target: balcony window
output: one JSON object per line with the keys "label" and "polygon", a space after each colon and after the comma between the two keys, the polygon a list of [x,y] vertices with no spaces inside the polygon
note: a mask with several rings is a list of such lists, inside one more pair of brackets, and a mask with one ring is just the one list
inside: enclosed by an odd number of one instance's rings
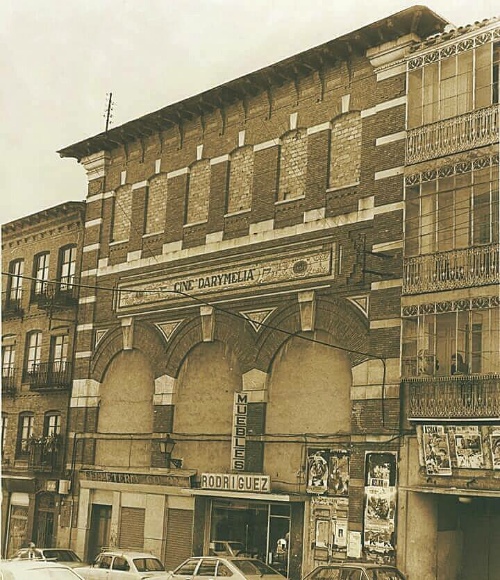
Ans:
{"label": "balcony window", "polygon": [[12,303],[19,302],[21,301],[22,295],[23,278],[22,277],[24,273],[24,260],[14,260],[16,261],[11,262],[9,269],[10,277],[9,275],[8,290],[8,301]]}
{"label": "balcony window", "polygon": [[462,52],[449,50],[450,55],[418,68],[408,71],[408,128],[413,128],[443,120],[498,103],[498,86],[499,46],[487,43]]}
{"label": "balcony window", "polygon": [[14,372],[15,364],[15,344],[7,344],[2,347],[2,380],[9,380],[12,376]]}
{"label": "balcony window", "polygon": [[499,244],[499,210],[498,166],[493,165],[482,169],[457,174],[446,177],[440,177],[406,188],[405,256],[420,255],[441,252],[487,244]]}
{"label": "balcony window", "polygon": [[49,274],[49,259],[50,257],[49,253],[43,253],[36,256],[35,258],[33,276],[35,279],[34,281],[33,294],[36,297],[45,295],[46,291]]}
{"label": "balcony window", "polygon": [[44,437],[54,437],[60,435],[61,431],[61,417],[60,413],[56,412],[49,412],[45,414],[44,427]]}
{"label": "balcony window", "polygon": [[72,289],[75,281],[76,265],[76,246],[69,246],[62,249],[60,255],[60,273],[59,277],[60,283],[60,292],[67,292]]}
{"label": "balcony window", "polygon": [[6,437],[8,422],[8,418],[6,414],[2,412],[1,419],[1,449],[0,449],[2,453],[4,452]]}
{"label": "balcony window", "polygon": [[471,310],[424,315],[403,319],[402,360],[402,373],[404,377],[420,376],[424,377],[481,374],[494,374],[499,372],[500,364],[500,323],[498,317],[498,308],[486,308],[482,310]]}
{"label": "balcony window", "polygon": [[42,332],[40,331],[34,331],[28,334],[27,339],[26,368],[25,366],[27,374],[36,372],[37,368],[40,364],[41,360]]}
{"label": "balcony window", "polygon": [[16,457],[21,457],[28,456],[29,452],[29,444],[31,439],[33,435],[33,430],[34,418],[33,413],[21,413],[19,417]]}

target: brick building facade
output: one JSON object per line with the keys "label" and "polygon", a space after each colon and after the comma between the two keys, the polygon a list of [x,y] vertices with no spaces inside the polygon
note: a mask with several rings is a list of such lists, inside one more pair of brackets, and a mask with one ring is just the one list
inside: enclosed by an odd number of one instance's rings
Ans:
{"label": "brick building facade", "polygon": [[49,547],[64,543],[65,539],[58,535],[59,524],[64,524],[68,483],[65,477],[64,458],[73,365],[72,357],[76,327],[78,288],[75,284],[79,279],[85,207],[85,202],[69,202],[2,225],[2,458],[2,554],[9,557],[18,548],[32,540],[40,545]]}
{"label": "brick building facade", "polygon": [[[405,159],[406,77],[405,57],[412,45],[444,28],[446,22],[426,8],[416,6],[342,37],[61,150],[61,156],[77,158],[88,174],[88,189],[74,380],[70,405],[70,464],[76,515],[71,522],[71,546],[90,559],[103,545],[147,549],[159,554],[169,569],[190,554],[210,553],[217,541],[237,541],[296,580],[320,562],[349,558],[397,560],[397,470],[400,441],[400,325]],[[285,554],[275,548],[280,539],[288,540]]]}

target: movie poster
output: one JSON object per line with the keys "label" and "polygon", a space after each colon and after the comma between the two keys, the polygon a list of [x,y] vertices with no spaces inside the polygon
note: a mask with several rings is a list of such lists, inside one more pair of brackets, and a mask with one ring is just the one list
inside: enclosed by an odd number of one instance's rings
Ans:
{"label": "movie poster", "polygon": [[479,469],[484,467],[484,461],[481,436],[478,426],[457,426],[455,429],[454,441],[455,439],[455,450],[457,462],[457,467],[462,468],[466,468]]}
{"label": "movie poster", "polygon": [[365,485],[369,487],[388,487],[396,485],[396,453],[367,453],[365,460]]}
{"label": "movie poster", "polygon": [[348,496],[349,480],[349,455],[347,451],[338,450],[330,451],[330,472],[328,488],[330,493],[334,495]]}
{"label": "movie poster", "polygon": [[490,436],[492,463],[493,469],[500,470],[500,431],[493,431]]}
{"label": "movie poster", "polygon": [[394,552],[394,539],[396,507],[396,489],[393,487],[365,487],[366,498],[366,502],[364,524],[364,546],[367,551],[382,554],[386,554]]}
{"label": "movie poster", "polygon": [[328,455],[329,457],[329,450],[308,450],[308,467],[307,492],[312,493],[326,493],[328,488],[329,468]]}
{"label": "movie poster", "polygon": [[428,475],[452,475],[449,442],[448,435],[445,431],[443,425],[423,425],[423,447],[426,470]]}

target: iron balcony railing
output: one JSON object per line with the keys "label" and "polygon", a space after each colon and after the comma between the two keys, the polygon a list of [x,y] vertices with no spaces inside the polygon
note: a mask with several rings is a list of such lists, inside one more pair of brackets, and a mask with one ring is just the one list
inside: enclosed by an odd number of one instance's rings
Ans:
{"label": "iron balcony railing", "polygon": [[415,294],[427,292],[454,289],[491,284],[500,282],[500,244],[481,246],[423,255],[405,258],[403,262],[403,294]]}
{"label": "iron balcony railing", "polygon": [[23,296],[22,288],[16,288],[6,292],[2,292],[2,318],[9,318],[22,317],[24,313],[22,306],[22,294]]}
{"label": "iron balcony railing", "polygon": [[448,377],[407,378],[402,380],[402,385],[406,400],[406,413],[408,420],[445,419],[453,420],[466,419],[500,419],[500,375],[496,374],[489,375],[464,375]]}
{"label": "iron balcony railing", "polygon": [[455,117],[412,129],[407,131],[406,148],[406,164],[412,164],[422,161],[476,148],[490,144],[498,143],[499,137],[499,111],[498,104],[490,107],[480,109]]}
{"label": "iron balcony railing", "polygon": [[68,283],[58,282],[47,282],[40,285],[36,292],[33,293],[31,298],[32,302],[36,302],[41,309],[48,309],[54,307],[72,307],[77,304],[78,298],[77,287]]}
{"label": "iron balcony railing", "polygon": [[8,395],[12,396],[16,394],[17,390],[17,379],[18,373],[16,368],[10,367],[2,368],[2,395]]}
{"label": "iron balcony railing", "polygon": [[66,361],[54,361],[47,363],[37,363],[33,364],[25,372],[24,377],[24,381],[30,384],[31,390],[46,389],[68,389],[71,383],[72,366],[70,362]]}
{"label": "iron balcony railing", "polygon": [[32,437],[28,443],[28,468],[34,471],[52,471],[60,467],[60,459],[61,441],[60,436],[56,435],[52,436],[38,437],[40,438]]}

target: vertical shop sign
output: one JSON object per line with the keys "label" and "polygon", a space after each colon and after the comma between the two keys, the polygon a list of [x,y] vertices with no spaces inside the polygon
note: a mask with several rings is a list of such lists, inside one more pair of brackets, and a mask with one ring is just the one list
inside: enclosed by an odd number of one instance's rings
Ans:
{"label": "vertical shop sign", "polygon": [[428,475],[452,475],[448,433],[444,429],[443,425],[423,425],[423,447],[426,470]]}
{"label": "vertical shop sign", "polygon": [[231,460],[231,469],[237,471],[245,471],[245,466],[246,445],[247,425],[248,401],[248,395],[237,391],[234,396],[233,426],[232,431]]}
{"label": "vertical shop sign", "polygon": [[457,467],[462,468],[474,468],[478,469],[484,467],[484,460],[482,446],[482,439],[478,426],[457,426],[455,429],[455,450],[457,461]]}
{"label": "vertical shop sign", "polygon": [[397,458],[395,453],[367,453],[365,460],[365,501],[364,524],[364,547],[369,557],[376,558],[382,555],[388,562],[394,554],[395,546],[396,498],[396,474]]}
{"label": "vertical shop sign", "polygon": [[500,470],[500,431],[493,431],[490,436],[490,440],[492,460],[492,467],[496,470]]}

